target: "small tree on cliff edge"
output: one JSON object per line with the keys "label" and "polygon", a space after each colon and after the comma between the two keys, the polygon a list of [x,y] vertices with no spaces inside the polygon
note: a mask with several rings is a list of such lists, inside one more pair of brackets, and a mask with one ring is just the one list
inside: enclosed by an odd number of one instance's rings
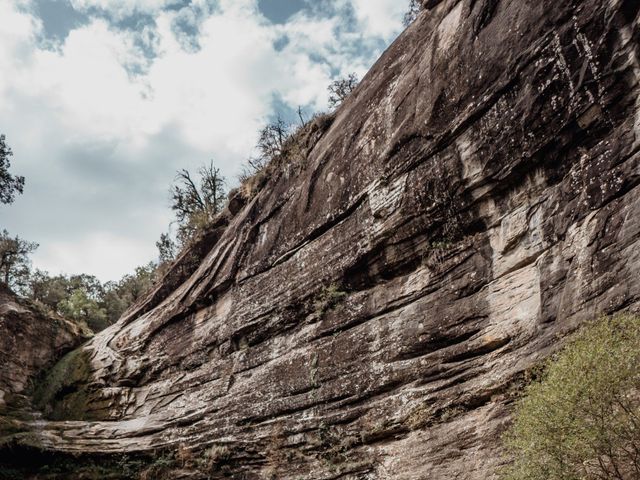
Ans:
{"label": "small tree on cliff edge", "polygon": [[171,208],[175,213],[178,225],[178,241],[183,245],[209,225],[224,206],[226,198],[225,180],[218,169],[211,163],[198,169],[199,180],[194,180],[188,170],[184,169],[179,171],[176,178],[176,182],[171,188]]}
{"label": "small tree on cliff edge", "polygon": [[7,230],[3,230],[0,234],[0,281],[4,283],[13,289],[20,289],[25,288],[28,284],[31,271],[31,264],[29,255],[37,249],[38,244],[26,241],[17,236],[12,237]]}
{"label": "small tree on cliff edge", "polygon": [[177,246],[171,237],[169,233],[162,233],[159,240],[155,243],[158,250],[158,260],[160,265],[165,265],[169,263],[175,259]]}
{"label": "small tree on cliff edge", "polygon": [[13,154],[11,148],[6,144],[5,135],[0,135],[0,203],[5,204],[9,204],[13,202],[16,194],[21,194],[23,191],[25,180],[23,176],[14,176],[9,173],[10,163],[10,158]]}
{"label": "small tree on cliff edge", "polygon": [[261,129],[256,147],[258,154],[248,158],[238,179],[243,183],[253,176],[264,171],[271,161],[280,156],[283,152],[287,141],[292,135],[292,127],[279,114],[275,120],[267,124]]}
{"label": "small tree on cliff edge", "polygon": [[335,108],[344,102],[344,101],[358,85],[359,79],[355,73],[350,73],[347,77],[336,80],[330,84],[328,88],[329,94],[329,104],[331,108]]}
{"label": "small tree on cliff edge", "polygon": [[268,124],[260,131],[260,135],[256,147],[259,153],[259,157],[258,163],[262,162],[263,165],[282,154],[285,142],[289,137],[291,130],[291,126],[278,115],[274,121]]}

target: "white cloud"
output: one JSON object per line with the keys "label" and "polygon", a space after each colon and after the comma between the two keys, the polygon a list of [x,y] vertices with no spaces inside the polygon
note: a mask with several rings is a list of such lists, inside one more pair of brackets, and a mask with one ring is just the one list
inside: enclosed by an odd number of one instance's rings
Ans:
{"label": "white cloud", "polygon": [[17,9],[17,5],[5,1],[0,3],[0,18],[3,20],[0,23],[0,69],[3,73],[0,77],[0,95],[5,96],[11,80],[11,76],[9,73],[16,63],[29,64],[36,33],[40,30],[39,22],[30,15],[22,13]]}
{"label": "white cloud", "polygon": [[87,11],[92,8],[102,10],[110,13],[117,18],[122,18],[137,13],[144,13],[149,14],[156,13],[162,10],[163,8],[181,3],[181,0],[70,0],[71,5],[77,10],[82,11]]}
{"label": "white cloud", "polygon": [[[389,0],[331,0],[338,9],[353,1],[361,30],[354,30],[344,15],[300,12],[283,25],[273,25],[257,11],[257,0],[221,0],[216,9],[206,0],[193,1],[189,10],[163,9],[174,0],[72,0],[77,9],[99,8],[109,12],[111,18],[138,12],[153,13],[155,22],[138,29],[118,28],[107,19],[93,15],[87,23],[70,31],[62,43],[42,43],[42,23],[29,9],[27,0],[0,1],[0,71],[11,73],[0,76],[0,132],[5,133],[15,153],[14,171],[27,177],[26,193],[13,206],[2,208],[2,226],[41,244],[35,266],[74,273],[82,271],[107,279],[114,279],[154,256],[154,242],[169,219],[166,191],[178,167],[195,168],[212,157],[228,177],[240,170],[240,162],[250,154],[259,128],[273,112],[273,98],[280,98],[293,110],[299,105],[314,109],[326,108],[326,87],[334,74],[355,71],[361,76],[392,34],[398,30],[397,10]],[[186,19],[199,48],[187,48],[175,22]],[[282,47],[276,49],[275,42],[287,38]]]}
{"label": "white cloud", "polygon": [[356,16],[365,29],[366,35],[371,36],[379,36],[388,39],[397,34],[398,26],[408,8],[409,2],[394,0],[379,0],[375,1],[367,0],[351,0]]}
{"label": "white cloud", "polygon": [[67,241],[54,241],[41,245],[34,255],[34,263],[40,268],[55,274],[71,272],[83,272],[96,273],[102,281],[120,278],[124,272],[132,272],[132,267],[144,264],[155,259],[150,254],[148,246],[146,242],[107,232],[94,232],[71,243]]}

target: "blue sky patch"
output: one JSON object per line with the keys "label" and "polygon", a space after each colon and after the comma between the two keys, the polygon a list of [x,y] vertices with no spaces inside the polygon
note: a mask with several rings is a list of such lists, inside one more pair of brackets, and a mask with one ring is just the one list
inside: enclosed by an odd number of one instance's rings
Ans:
{"label": "blue sky patch", "polygon": [[67,0],[34,0],[34,7],[35,12],[40,18],[43,24],[44,34],[47,39],[53,40],[61,42],[67,37],[70,31],[83,25],[87,24],[90,20],[86,14],[76,11]]}
{"label": "blue sky patch", "polygon": [[259,0],[259,8],[262,14],[274,23],[281,24],[285,23],[287,19],[296,13],[305,8],[306,4],[304,0]]}

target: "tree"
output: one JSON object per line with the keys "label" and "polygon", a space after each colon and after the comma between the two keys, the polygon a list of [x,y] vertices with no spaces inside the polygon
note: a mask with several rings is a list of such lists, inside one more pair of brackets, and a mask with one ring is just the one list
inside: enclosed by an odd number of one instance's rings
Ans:
{"label": "tree", "polygon": [[75,291],[80,290],[84,291],[88,298],[97,301],[101,299],[104,294],[104,288],[100,281],[94,276],[86,274],[73,275],[69,276],[63,275],[51,276],[45,271],[37,270],[31,277],[29,283],[29,297],[43,305],[48,307],[54,311],[60,313],[58,307],[61,302],[69,298]]}
{"label": "tree", "polygon": [[73,290],[69,280],[65,275],[50,276],[48,272],[40,270],[36,270],[30,277],[29,286],[29,298],[33,300],[55,312],[60,313],[58,309],[58,304],[69,297]]}
{"label": "tree", "polygon": [[407,27],[415,20],[422,9],[422,4],[420,0],[410,0],[409,8],[407,12],[404,17],[403,22],[404,26]]}
{"label": "tree", "polygon": [[69,280],[70,290],[73,291],[81,289],[81,290],[85,291],[90,298],[97,301],[104,295],[104,288],[99,279],[92,275],[86,274],[78,274],[76,275],[70,275]]}
{"label": "tree", "polygon": [[51,276],[46,272],[38,270],[31,277],[29,284],[28,295],[31,300],[68,319],[80,323],[86,323],[95,333],[114,323],[132,304],[143,296],[151,287],[155,280],[157,265],[151,261],[148,265],[136,268],[133,274],[125,275],[121,280],[108,282],[103,285],[96,277],[85,274],[67,276],[63,275]]}
{"label": "tree", "polygon": [[160,265],[168,264],[175,259],[176,253],[176,245],[169,234],[170,233],[162,233],[159,240],[155,243],[158,250],[159,261]]}
{"label": "tree", "polygon": [[67,319],[80,323],[86,323],[94,332],[98,332],[107,327],[109,323],[106,310],[100,305],[97,299],[91,297],[86,290],[80,288],[74,290],[69,297],[61,301],[58,306],[59,313]]}
{"label": "tree", "polygon": [[12,151],[5,141],[5,135],[0,135],[0,203],[5,204],[9,204],[13,202],[16,194],[22,194],[25,181],[24,177],[20,176],[14,176],[9,173],[10,163],[10,158],[13,154]]}
{"label": "tree", "polygon": [[507,447],[515,461],[502,474],[503,480],[630,480],[640,478],[640,318],[628,314],[605,319],[589,325],[576,335],[564,350],[549,362],[541,380],[529,386],[517,407],[514,424],[507,436]]}
{"label": "tree", "polygon": [[19,289],[27,286],[29,277],[31,270],[31,264],[29,255],[37,249],[38,244],[21,239],[18,236],[12,237],[7,230],[3,230],[0,234],[0,280],[13,289]]}
{"label": "tree", "polygon": [[[240,182],[243,183],[260,172],[264,172],[267,166],[274,159],[282,155],[286,147],[285,146],[292,134],[292,127],[278,115],[276,120],[261,129],[256,148],[259,154],[248,158],[239,177]],[[302,110],[299,108],[299,114],[302,122],[303,121]]]}
{"label": "tree", "polygon": [[282,154],[285,143],[290,134],[290,126],[278,115],[276,119],[271,123],[267,124],[260,132],[259,140],[256,147],[259,153],[259,159],[249,160],[250,164],[252,161],[261,169],[266,163]]}
{"label": "tree", "polygon": [[28,290],[30,299],[57,314],[77,323],[85,324],[96,333],[109,325],[107,312],[102,303],[105,292],[103,285],[96,277],[86,274],[67,276],[63,275],[51,276],[47,272],[38,270],[31,276]]}
{"label": "tree", "polygon": [[336,80],[329,85],[328,90],[330,94],[329,97],[329,104],[331,108],[335,108],[341,104],[351,93],[357,86],[359,82],[357,75],[355,73],[351,73],[345,78]]}
{"label": "tree", "polygon": [[208,226],[224,206],[226,198],[225,180],[218,168],[215,168],[212,161],[208,166],[203,166],[198,171],[199,177],[199,185],[193,180],[189,171],[185,169],[179,171],[176,178],[176,182],[171,188],[171,209],[175,212],[178,225],[178,239],[181,245],[185,245],[189,240]]}
{"label": "tree", "polygon": [[143,297],[145,293],[151,289],[156,279],[157,266],[153,261],[148,264],[136,268],[133,274],[125,275],[119,282],[109,282],[104,285],[104,294],[101,299],[100,304],[105,310],[109,324],[115,323],[130,306]]}

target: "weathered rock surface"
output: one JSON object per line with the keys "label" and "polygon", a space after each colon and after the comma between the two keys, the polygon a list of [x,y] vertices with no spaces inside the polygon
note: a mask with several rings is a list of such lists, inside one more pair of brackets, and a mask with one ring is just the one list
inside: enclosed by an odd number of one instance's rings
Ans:
{"label": "weathered rock surface", "polygon": [[224,464],[211,477],[255,478],[490,479],[501,462],[500,435],[508,421],[512,400],[526,370],[541,360],[582,322],[598,315],[640,308],[640,127],[639,2],[635,0],[445,0],[433,3],[386,52],[331,121],[318,122],[305,140],[304,166],[282,167],[244,207],[236,205],[211,241],[211,249],[194,273],[171,292],[159,289],[149,300],[83,347],[87,377],[76,376],[47,399],[57,419],[25,425],[33,433],[16,441],[60,452],[117,453],[170,447],[215,448]]}
{"label": "weathered rock surface", "polygon": [[51,366],[63,353],[79,346],[89,335],[88,329],[84,330],[77,325],[60,318],[53,317],[37,311],[33,306],[19,299],[0,284],[0,437],[8,429],[13,431],[19,425],[10,419],[11,413],[24,411],[29,402],[24,394],[30,389],[32,380],[44,369]]}

